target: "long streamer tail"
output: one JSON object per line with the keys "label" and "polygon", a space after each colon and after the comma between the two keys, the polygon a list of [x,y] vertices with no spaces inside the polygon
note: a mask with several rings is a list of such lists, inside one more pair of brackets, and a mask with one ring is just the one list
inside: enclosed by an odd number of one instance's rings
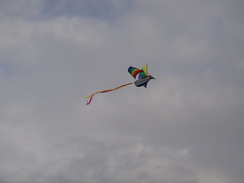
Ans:
{"label": "long streamer tail", "polygon": [[116,90],[121,88],[132,84],[133,83],[129,83],[122,85],[118,87],[111,89],[101,91],[97,91],[93,93],[89,96],[86,97],[86,99],[90,98],[89,99],[86,104],[87,105],[89,105],[91,102],[93,98],[93,96],[99,93],[104,93]]}

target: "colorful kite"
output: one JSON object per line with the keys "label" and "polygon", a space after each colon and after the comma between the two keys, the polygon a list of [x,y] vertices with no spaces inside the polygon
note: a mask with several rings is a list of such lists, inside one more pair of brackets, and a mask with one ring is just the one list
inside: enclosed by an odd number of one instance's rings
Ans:
{"label": "colorful kite", "polygon": [[[128,68],[128,72],[137,80],[134,82],[135,86],[139,87],[144,86],[146,89],[148,82],[152,79],[156,79],[150,75],[148,75],[148,69],[146,64],[141,70],[131,66]],[[115,88],[101,91],[97,91],[91,94],[91,95],[85,98],[87,99],[89,98],[86,105],[89,105],[91,102],[93,98],[93,96],[99,93],[104,93],[116,90],[121,88],[132,84],[133,83],[128,83]]]}

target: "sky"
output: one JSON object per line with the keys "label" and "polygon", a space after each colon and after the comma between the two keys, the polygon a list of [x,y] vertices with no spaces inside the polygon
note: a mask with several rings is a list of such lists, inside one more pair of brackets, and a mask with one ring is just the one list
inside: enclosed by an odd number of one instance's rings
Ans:
{"label": "sky", "polygon": [[[0,155],[0,183],[141,183],[242,183],[244,179],[244,112],[244,25],[243,0],[184,0],[30,0],[1,0],[0,5]],[[147,88],[131,85],[110,93],[97,94],[90,105],[86,106],[85,97],[96,91],[113,88],[135,80],[127,71],[129,66],[141,68],[148,63],[149,73],[157,79],[150,81]]]}

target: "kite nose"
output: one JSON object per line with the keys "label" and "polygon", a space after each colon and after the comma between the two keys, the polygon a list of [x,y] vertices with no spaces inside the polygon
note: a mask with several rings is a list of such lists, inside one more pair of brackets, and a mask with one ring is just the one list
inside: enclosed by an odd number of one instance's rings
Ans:
{"label": "kite nose", "polygon": [[152,75],[150,78],[151,79],[155,79]]}

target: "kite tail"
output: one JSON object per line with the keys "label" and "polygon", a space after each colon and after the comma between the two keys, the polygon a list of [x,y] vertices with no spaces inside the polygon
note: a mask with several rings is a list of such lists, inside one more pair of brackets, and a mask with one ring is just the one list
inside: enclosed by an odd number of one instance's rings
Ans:
{"label": "kite tail", "polygon": [[126,84],[125,84],[115,88],[106,90],[94,92],[94,93],[87,97],[86,98],[86,99],[90,98],[89,99],[86,104],[87,105],[89,105],[90,104],[92,100],[94,95],[100,93],[104,93],[116,90],[121,88],[132,84],[133,83],[128,83]]}

